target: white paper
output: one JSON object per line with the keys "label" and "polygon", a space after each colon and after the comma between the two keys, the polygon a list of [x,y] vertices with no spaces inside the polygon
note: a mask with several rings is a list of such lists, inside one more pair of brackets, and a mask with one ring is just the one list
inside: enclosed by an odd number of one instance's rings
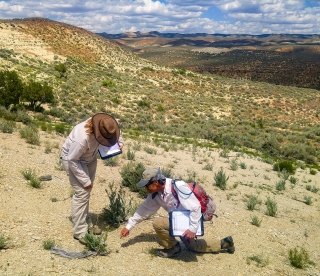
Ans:
{"label": "white paper", "polygon": [[[186,210],[177,211],[179,210],[175,211],[174,210],[171,214],[171,218],[172,234],[175,236],[182,236],[184,232],[188,229],[189,229],[190,217],[189,219],[190,213],[190,211]],[[200,221],[197,231],[196,235],[200,236],[203,234],[202,229],[202,224]]]}
{"label": "white paper", "polygon": [[110,147],[105,147],[107,146],[100,145],[98,149],[100,155],[102,159],[105,159],[110,158],[123,152],[122,151],[120,148],[118,143],[116,143],[116,144]]}

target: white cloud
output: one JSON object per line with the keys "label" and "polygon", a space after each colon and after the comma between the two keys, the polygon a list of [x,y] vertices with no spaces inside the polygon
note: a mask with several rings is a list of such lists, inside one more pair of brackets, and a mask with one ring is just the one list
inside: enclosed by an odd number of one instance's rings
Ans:
{"label": "white cloud", "polygon": [[[0,2],[0,18],[17,18],[35,16],[44,17],[82,27],[91,31],[115,33],[134,30],[141,31],[182,32],[237,33],[265,33],[269,32],[278,33],[282,32],[319,33],[320,27],[320,22],[318,18],[320,13],[320,1],[313,1],[313,7],[304,6],[307,1],[301,0],[204,0],[197,1],[193,0],[73,0],[66,1],[58,0],[48,0],[41,2],[33,0],[9,0]],[[220,9],[221,13],[220,20],[217,13]],[[211,17],[212,9],[216,13]]]}

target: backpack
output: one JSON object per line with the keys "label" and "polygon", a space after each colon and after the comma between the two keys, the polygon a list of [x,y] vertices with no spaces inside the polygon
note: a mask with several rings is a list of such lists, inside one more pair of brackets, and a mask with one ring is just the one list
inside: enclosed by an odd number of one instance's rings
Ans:
{"label": "backpack", "polygon": [[207,194],[205,190],[199,183],[195,182],[187,183],[190,189],[190,193],[185,193],[179,190],[175,183],[176,181],[177,180],[172,180],[172,193],[175,198],[179,201],[178,195],[176,190],[177,190],[182,194],[189,196],[193,193],[199,201],[199,202],[201,206],[201,212],[205,221],[209,221],[212,220],[213,215],[215,215],[216,207],[216,205],[211,197]]}

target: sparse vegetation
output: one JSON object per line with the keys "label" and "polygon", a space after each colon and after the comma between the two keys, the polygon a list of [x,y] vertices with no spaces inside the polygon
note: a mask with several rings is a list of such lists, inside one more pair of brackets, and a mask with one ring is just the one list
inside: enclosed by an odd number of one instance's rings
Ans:
{"label": "sparse vegetation", "polygon": [[104,235],[97,236],[93,234],[89,233],[87,233],[84,238],[85,242],[86,242],[86,246],[89,250],[97,252],[98,255],[105,255],[109,252],[107,250],[106,239],[106,233],[102,234]]}
{"label": "sparse vegetation", "polygon": [[120,224],[126,221],[128,216],[132,210],[133,206],[132,205],[132,199],[127,199],[125,193],[123,189],[117,190],[116,189],[112,183],[106,191],[109,199],[109,206],[103,210],[103,214],[102,215],[105,221],[111,226],[117,228],[121,225]]}
{"label": "sparse vegetation", "polygon": [[269,260],[261,255],[253,255],[249,257],[247,257],[247,263],[250,264],[253,262],[259,267],[264,267],[268,265],[269,264]]}
{"label": "sparse vegetation", "polygon": [[296,247],[294,248],[289,250],[289,255],[288,257],[291,265],[294,267],[301,269],[303,269],[310,265],[314,265],[314,262],[310,259],[309,254],[304,248],[300,247]]}
{"label": "sparse vegetation", "polygon": [[48,240],[44,240],[43,243],[43,248],[46,250],[51,250],[55,245],[55,241],[52,239],[46,239]]}
{"label": "sparse vegetation", "polygon": [[26,126],[20,130],[20,136],[25,139],[27,143],[34,145],[40,145],[40,137],[39,132],[37,128],[33,126]]}
{"label": "sparse vegetation", "polygon": [[277,203],[275,201],[268,197],[265,203],[267,208],[266,214],[269,216],[274,217],[276,216],[278,211],[277,208]]}
{"label": "sparse vegetation", "polygon": [[251,224],[256,226],[259,227],[260,227],[262,220],[263,219],[260,219],[255,215],[251,217]]}
{"label": "sparse vegetation", "polygon": [[139,192],[142,196],[146,196],[146,192],[142,189],[138,189],[137,184],[140,180],[142,176],[142,174],[145,169],[144,165],[141,163],[130,162],[123,166],[120,172],[120,174],[122,178],[122,185],[129,188],[131,192]]}
{"label": "sparse vegetation", "polygon": [[34,171],[34,170],[30,169],[30,168],[23,171],[22,170],[22,174],[26,180],[27,180],[29,185],[34,188],[38,188],[37,189],[41,187],[41,182]]}
{"label": "sparse vegetation", "polygon": [[215,181],[215,185],[221,189],[221,190],[225,190],[227,185],[227,180],[228,182],[229,176],[228,178],[222,168],[216,173],[215,172],[214,179]]}
{"label": "sparse vegetation", "polygon": [[246,205],[248,210],[252,211],[256,209],[257,207],[257,205],[261,204],[261,200],[259,200],[257,196],[253,195],[250,195],[247,200],[247,201]]}
{"label": "sparse vegetation", "polygon": [[7,249],[9,246],[9,238],[8,238],[4,235],[0,233],[0,250],[5,249]]}

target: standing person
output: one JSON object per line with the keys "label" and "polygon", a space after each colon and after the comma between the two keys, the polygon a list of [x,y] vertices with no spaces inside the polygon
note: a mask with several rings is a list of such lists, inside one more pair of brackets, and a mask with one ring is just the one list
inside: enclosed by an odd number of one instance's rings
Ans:
{"label": "standing person", "polygon": [[[176,181],[173,187],[173,180],[162,175],[159,169],[153,168],[148,168],[143,173],[143,178],[138,182],[138,187],[145,187],[149,194],[145,200],[138,208],[132,217],[128,221],[127,225],[120,231],[120,237],[124,237],[128,236],[131,229],[138,223],[146,219],[156,212],[160,207],[164,208],[167,212],[174,210],[190,210],[190,220],[189,227],[180,238],[188,249],[195,252],[204,253],[216,253],[225,252],[233,254],[235,250],[233,239],[229,236],[221,240],[211,238],[201,239],[196,239],[196,234],[201,216],[201,206],[199,201],[191,191],[187,183],[183,181]],[[180,244],[176,239],[169,234],[169,219],[164,217],[159,217],[154,219],[153,223],[153,227],[159,239],[159,242],[165,249],[158,249],[157,254],[161,257],[170,258],[180,253],[181,249]],[[177,193],[178,199],[174,196],[172,188]]]}
{"label": "standing person", "polygon": [[[73,235],[80,243],[85,244],[84,237],[88,231],[88,227],[89,200],[95,177],[97,165],[97,159],[98,147],[101,145],[109,147],[119,143],[120,148],[123,148],[123,143],[120,133],[120,129],[118,123],[112,116],[105,113],[97,113],[92,117],[78,124],[74,127],[62,146],[61,157],[63,164],[69,177],[69,181],[74,191],[71,207],[71,217],[73,225]],[[98,229],[95,234],[101,233],[101,230]]]}

